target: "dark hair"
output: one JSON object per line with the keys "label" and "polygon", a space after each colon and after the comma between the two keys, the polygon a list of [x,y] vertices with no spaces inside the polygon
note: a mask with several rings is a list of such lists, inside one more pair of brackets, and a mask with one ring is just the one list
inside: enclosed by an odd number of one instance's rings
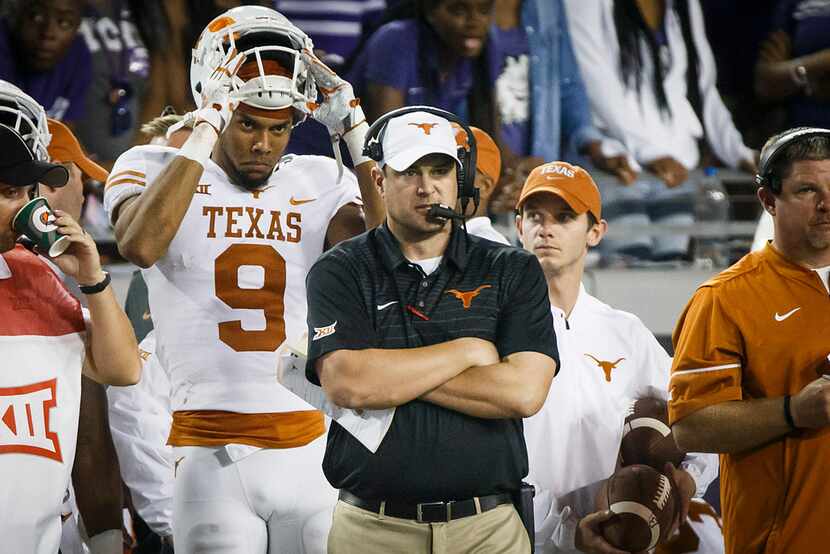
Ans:
{"label": "dark hair", "polygon": [[[830,159],[830,137],[814,135],[795,140],[777,152],[765,175],[768,179],[768,187],[776,196],[782,192],[782,181],[789,176],[794,162],[806,160],[821,160]],[[770,138],[765,145],[764,150],[774,143],[785,133],[781,133]]]}
{"label": "dark hair", "polygon": [[[653,90],[663,117],[671,117],[671,109],[668,103],[664,86],[665,70],[661,59],[660,48],[654,33],[648,26],[635,0],[614,0],[613,15],[619,43],[619,61],[621,77],[626,87],[635,89],[639,95],[642,87],[643,50],[640,42],[644,40],[653,65]],[[672,8],[678,17],[687,53],[687,96],[697,116],[702,121],[702,103],[699,82],[699,60],[697,50],[692,33],[688,0],[675,0]]]}

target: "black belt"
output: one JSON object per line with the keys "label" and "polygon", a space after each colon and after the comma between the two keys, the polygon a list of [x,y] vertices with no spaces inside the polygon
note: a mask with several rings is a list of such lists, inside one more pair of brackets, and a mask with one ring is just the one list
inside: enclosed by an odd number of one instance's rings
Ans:
{"label": "black belt", "polygon": [[[420,523],[434,523],[451,521],[485,512],[512,501],[510,494],[506,493],[490,495],[463,500],[420,503],[409,503],[398,501],[364,500],[344,490],[340,490],[339,495],[340,500],[362,509],[380,514],[382,505],[384,515],[404,519],[414,520]],[[479,510],[476,505],[476,498],[478,502]]]}

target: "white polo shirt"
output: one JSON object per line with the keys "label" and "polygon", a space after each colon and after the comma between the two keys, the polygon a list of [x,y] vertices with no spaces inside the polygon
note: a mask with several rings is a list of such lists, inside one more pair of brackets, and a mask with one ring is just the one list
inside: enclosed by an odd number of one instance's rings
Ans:
{"label": "white polo shirt", "polygon": [[499,243],[507,245],[512,245],[507,238],[493,227],[492,222],[489,217],[483,216],[478,216],[470,219],[466,221],[466,229],[469,234],[490,240]]}
{"label": "white polo shirt", "polygon": [[[621,440],[626,409],[632,400],[646,395],[666,399],[671,359],[652,334],[635,315],[613,308],[591,296],[580,286],[578,298],[569,318],[557,306],[552,308],[562,368],[554,380],[543,408],[534,416],[523,421],[528,450],[530,469],[527,480],[536,486],[535,507],[537,552],[574,550],[574,534],[578,519],[595,511],[595,496],[601,482],[614,472]],[[689,455],[683,465],[695,479],[700,497],[718,472],[716,455]]]}

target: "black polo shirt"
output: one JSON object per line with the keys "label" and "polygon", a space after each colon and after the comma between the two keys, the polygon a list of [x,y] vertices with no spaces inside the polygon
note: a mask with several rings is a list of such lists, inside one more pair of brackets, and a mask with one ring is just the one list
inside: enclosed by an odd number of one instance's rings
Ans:
{"label": "black polo shirt", "polygon": [[[456,227],[438,269],[428,276],[403,256],[397,240],[385,225],[336,245],[317,261],[307,276],[309,343],[307,375],[312,382],[320,384],[313,364],[322,355],[339,349],[408,348],[426,346],[464,337],[477,337],[494,342],[501,357],[517,352],[534,350],[559,361],[547,288],[541,267],[533,254],[469,235]],[[367,499],[398,499],[421,502],[460,499],[514,490],[529,470],[521,419],[481,419],[417,399],[398,407],[388,432],[374,455],[334,421],[331,426],[322,468],[328,480],[335,487]]]}

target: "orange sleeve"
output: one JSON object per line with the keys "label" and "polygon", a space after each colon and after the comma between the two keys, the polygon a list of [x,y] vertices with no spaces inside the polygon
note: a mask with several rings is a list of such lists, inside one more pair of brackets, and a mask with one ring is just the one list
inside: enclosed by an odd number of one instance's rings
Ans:
{"label": "orange sleeve", "polygon": [[679,320],[673,336],[675,350],[669,386],[671,395],[669,403],[669,419],[671,424],[704,407],[722,402],[742,399],[741,379],[742,375],[743,343],[740,331],[718,295],[719,290],[711,287],[702,287],[693,296]]}

